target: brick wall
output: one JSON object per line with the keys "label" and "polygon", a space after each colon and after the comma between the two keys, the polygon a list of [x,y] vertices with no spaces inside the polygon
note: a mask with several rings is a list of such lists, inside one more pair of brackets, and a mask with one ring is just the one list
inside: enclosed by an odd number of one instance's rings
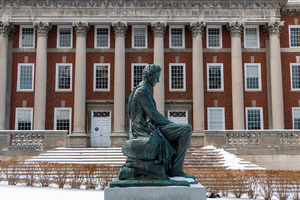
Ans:
{"label": "brick wall", "polygon": [[[231,43],[230,34],[225,25],[222,25],[222,41],[223,49],[229,50],[224,52],[223,51],[203,52],[203,63],[205,106],[205,123],[207,129],[207,107],[214,107],[214,101],[218,100],[218,107],[225,107],[225,116],[226,129],[232,129],[232,96],[231,73],[231,52],[230,54]],[[66,52],[48,52],[47,61],[47,88],[46,129],[53,129],[54,111],[54,107],[61,107],[61,101],[65,100],[65,107],[71,107],[74,114],[74,96],[75,70],[76,66],[74,49]],[[169,27],[167,27],[164,40],[164,47],[167,51],[164,56],[165,88],[165,96],[166,100],[192,100],[193,96],[192,89],[192,36],[188,26],[185,26],[185,49],[169,49]],[[91,100],[96,99],[109,100],[113,99],[114,85],[114,52],[103,52],[96,50],[93,52],[87,52],[86,57],[86,99]],[[266,52],[262,51],[258,52],[247,52],[242,53],[244,72],[244,63],[250,63],[253,55],[255,63],[261,63],[262,91],[256,92],[244,92],[244,103],[245,107],[252,107],[252,101],[255,100],[257,107],[263,107],[264,124],[264,128],[268,130],[268,114],[266,68]],[[132,26],[129,26],[126,36],[125,43],[126,52],[125,75],[126,79],[125,81],[126,91],[125,96],[128,97],[131,91],[131,63],[139,63],[138,57],[141,56],[141,63],[153,63],[153,58],[154,38],[150,26],[148,26],[148,50],[142,52],[132,49]],[[36,52],[14,52],[13,55],[11,112],[10,123],[10,129],[14,129],[15,117],[15,107],[22,107],[22,101],[27,100],[27,107],[34,107],[34,92],[16,92],[17,82],[17,67],[18,63],[24,63],[24,56],[28,56],[28,63],[35,63]],[[296,56],[300,56],[300,53],[296,53],[282,52],[282,66],[284,97],[285,128],[292,128],[292,107],[297,107],[300,96],[300,92],[291,92],[290,79],[290,62],[296,62]],[[56,63],[62,63],[64,55],[66,58],[66,63],[73,63],[73,73],[72,92],[55,92],[55,73]],[[169,92],[169,64],[177,61],[176,57],[179,57],[178,63],[186,63],[186,92]],[[94,63],[100,63],[100,57],[104,58],[103,63],[110,63],[110,91],[106,92],[93,92],[93,73]],[[217,58],[217,63],[223,63],[224,71],[224,91],[220,92],[213,92],[207,91],[207,63],[213,63],[215,55]],[[285,21],[285,25],[282,30],[281,38],[281,48],[289,48],[288,40],[289,36],[288,31],[288,25],[293,25],[295,16],[283,16],[281,20]],[[57,36],[57,26],[54,25],[48,36],[48,49],[56,50]],[[90,49],[94,49],[94,39],[95,29],[92,25],[87,35],[87,41],[86,46]],[[13,45],[16,51],[19,46],[19,26],[16,26],[16,30]],[[266,48],[265,37],[260,25],[260,48]],[[114,50],[115,44],[113,29],[111,26],[110,35],[110,47]],[[203,36],[203,48],[206,48],[206,27]],[[76,36],[73,32],[73,48],[76,48]],[[242,44],[244,40],[242,34]]]}

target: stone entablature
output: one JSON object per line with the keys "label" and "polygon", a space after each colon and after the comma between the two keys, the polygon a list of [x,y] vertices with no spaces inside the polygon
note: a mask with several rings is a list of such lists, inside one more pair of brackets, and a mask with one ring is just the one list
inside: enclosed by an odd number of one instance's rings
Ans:
{"label": "stone entablature", "polygon": [[97,23],[100,21],[103,23],[109,23],[113,21],[141,22],[148,23],[152,21],[186,22],[192,20],[206,19],[207,22],[234,21],[243,20],[247,22],[266,22],[270,20],[280,20],[280,11],[285,4],[285,1],[280,1],[261,1],[253,3],[253,1],[215,1],[211,2],[207,1],[200,2],[190,1],[179,2],[175,1],[153,2],[137,1],[128,1],[122,2],[118,1],[102,2],[98,1],[94,2],[78,1],[80,2],[53,2],[49,1],[45,2],[41,1],[32,2],[9,2],[5,1],[0,4],[0,15],[1,20],[5,20],[9,19],[13,23],[27,22],[48,20],[53,23],[69,22],[76,21],[88,21],[91,23]]}

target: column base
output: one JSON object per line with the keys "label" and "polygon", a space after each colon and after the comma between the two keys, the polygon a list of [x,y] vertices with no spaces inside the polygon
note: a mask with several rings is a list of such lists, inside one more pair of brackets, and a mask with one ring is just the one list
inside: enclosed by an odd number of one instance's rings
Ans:
{"label": "column base", "polygon": [[128,139],[128,137],[127,133],[119,131],[116,131],[112,133],[111,136],[111,146],[114,147],[122,147],[123,143]]}
{"label": "column base", "polygon": [[191,137],[190,147],[203,147],[204,145],[204,135],[203,131],[193,131],[192,138]]}
{"label": "column base", "polygon": [[67,139],[67,147],[70,148],[86,148],[87,146],[87,135],[85,134],[73,133],[73,134],[68,136]]}

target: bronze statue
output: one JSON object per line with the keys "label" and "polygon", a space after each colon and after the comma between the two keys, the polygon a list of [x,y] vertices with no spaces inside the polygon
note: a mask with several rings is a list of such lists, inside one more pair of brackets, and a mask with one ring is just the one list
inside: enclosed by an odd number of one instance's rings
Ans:
{"label": "bronze statue", "polygon": [[[122,150],[124,154],[128,158],[119,173],[117,181],[113,181],[110,185],[112,187],[123,187],[141,185],[189,185],[189,183],[185,181],[173,181],[168,178],[171,177],[176,177],[193,178],[196,183],[195,177],[184,173],[183,169],[185,156],[191,139],[192,131],[192,127],[187,124],[175,124],[169,120],[157,111],[156,104],[152,93],[152,89],[159,80],[161,69],[158,65],[151,64],[146,66],[143,72],[143,80],[134,88],[129,97],[129,118],[131,118],[133,139],[128,140],[124,142]],[[130,182],[121,182],[131,180]],[[164,180],[160,182],[159,180]]]}
{"label": "bronze statue", "polygon": [[159,157],[159,161],[164,163],[167,175],[171,177],[178,176],[182,176],[188,178],[194,178],[196,177],[185,174],[183,170],[184,159],[191,139],[192,131],[192,127],[188,124],[175,124],[169,120],[157,111],[155,100],[153,98],[152,89],[159,80],[161,70],[160,66],[151,64],[145,67],[143,74],[143,81],[139,85],[134,88],[129,97],[129,116],[132,122],[132,133],[134,137],[146,136],[151,136],[157,139],[161,145],[160,144]]}

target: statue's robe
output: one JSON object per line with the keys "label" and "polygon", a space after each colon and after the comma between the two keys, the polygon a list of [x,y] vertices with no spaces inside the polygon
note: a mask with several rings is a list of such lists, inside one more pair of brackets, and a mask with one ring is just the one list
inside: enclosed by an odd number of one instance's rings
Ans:
{"label": "statue's robe", "polygon": [[165,117],[157,111],[155,100],[154,100],[151,87],[147,82],[142,81],[139,85],[134,88],[129,97],[129,116],[131,120],[132,126],[132,133],[134,137],[147,137],[151,136],[157,139],[160,145],[158,161],[165,165],[166,173],[169,170],[177,171],[173,173],[183,172],[183,163],[184,159],[191,137],[191,133],[192,129],[190,125],[186,124],[176,124],[172,122]]}

